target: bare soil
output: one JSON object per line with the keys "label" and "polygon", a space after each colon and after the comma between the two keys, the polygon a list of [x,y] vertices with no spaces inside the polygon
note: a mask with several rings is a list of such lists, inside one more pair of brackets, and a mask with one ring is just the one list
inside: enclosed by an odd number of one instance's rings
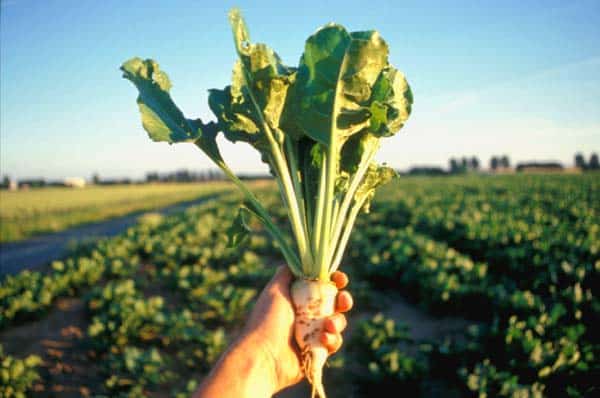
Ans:
{"label": "bare soil", "polygon": [[39,369],[41,380],[34,386],[34,393],[36,397],[87,397],[95,387],[100,387],[103,381],[99,374],[99,368],[92,357],[93,353],[87,346],[85,337],[87,326],[87,322],[83,300],[79,298],[60,298],[47,315],[38,320],[13,327],[0,333],[0,342],[4,347],[6,353],[20,357],[35,354],[42,358],[43,363]]}

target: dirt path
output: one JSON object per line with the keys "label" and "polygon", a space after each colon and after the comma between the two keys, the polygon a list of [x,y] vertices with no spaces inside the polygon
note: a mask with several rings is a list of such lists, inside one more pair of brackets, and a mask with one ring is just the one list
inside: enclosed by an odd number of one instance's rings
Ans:
{"label": "dirt path", "polygon": [[[62,257],[68,252],[69,247],[78,241],[118,235],[137,222],[138,217],[149,211],[142,211],[104,221],[87,224],[54,233],[42,235],[22,241],[0,244],[0,276],[7,274],[13,274],[25,269],[36,269]],[[189,207],[203,203],[214,198],[219,195],[211,195],[194,200],[172,205],[156,211],[157,212],[166,215],[183,211]]]}
{"label": "dirt path", "polygon": [[410,333],[413,339],[418,340],[430,340],[439,341],[448,336],[455,336],[464,334],[468,326],[474,323],[462,318],[448,316],[440,318],[434,317],[407,300],[397,293],[392,293],[389,297],[390,303],[388,308],[381,312],[397,321],[407,324],[410,329]]}

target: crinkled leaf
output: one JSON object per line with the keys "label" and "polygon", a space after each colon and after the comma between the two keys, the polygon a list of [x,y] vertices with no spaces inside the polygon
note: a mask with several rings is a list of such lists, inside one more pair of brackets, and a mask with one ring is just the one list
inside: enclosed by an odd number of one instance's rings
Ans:
{"label": "crinkled leaf", "polygon": [[268,90],[265,96],[265,101],[263,111],[267,123],[274,128],[279,128],[282,115],[289,86],[295,76],[294,74],[293,76],[283,78],[277,77],[270,79],[268,83],[269,85]]}
{"label": "crinkled leaf", "polygon": [[259,130],[251,115],[249,107],[245,106],[240,106],[233,98],[231,94],[231,86],[227,86],[224,90],[213,89],[209,90],[209,106],[213,112],[217,117],[220,128],[228,139],[233,142],[239,141],[243,141],[254,144],[258,138]]}
{"label": "crinkled leaf", "polygon": [[209,106],[217,118],[219,130],[223,132],[226,138],[233,143],[240,141],[245,142],[251,145],[261,153],[262,162],[268,163],[270,153],[269,149],[269,145],[265,135],[259,128],[253,116],[251,107],[242,99],[242,103],[232,97],[231,92],[231,86],[227,86],[224,90],[213,89],[209,90]]}
{"label": "crinkled leaf", "polygon": [[340,172],[337,177],[335,182],[336,186],[335,189],[336,195],[339,195],[339,200],[343,200],[343,195],[348,189],[350,185],[350,177],[351,177],[349,173],[345,171],[340,171]]}
{"label": "crinkled leaf", "polygon": [[123,77],[129,80],[137,87],[139,94],[137,101],[141,114],[143,127],[148,133],[151,139],[155,141],[165,141],[171,143],[179,142],[194,141],[200,137],[202,124],[199,120],[186,119],[180,110],[171,99],[169,92],[171,85],[170,81],[166,73],[160,70],[159,65],[153,60],[149,59],[143,60],[137,57],[129,60],[122,65]]}
{"label": "crinkled leaf", "polygon": [[374,31],[349,33],[340,25],[330,24],[320,29],[307,40],[293,89],[290,93],[289,106],[284,115],[284,129],[293,131],[297,130],[328,147],[334,140],[339,148],[348,137],[368,127],[370,122],[369,100],[371,96],[372,88],[381,72],[388,64],[387,58],[388,52],[387,45],[378,33]]}
{"label": "crinkled leaf", "polygon": [[234,67],[232,79],[231,92],[232,99],[238,104],[244,104],[248,109],[257,126],[261,127],[261,117],[273,129],[278,129],[282,111],[284,106],[289,85],[293,82],[295,70],[284,65],[277,53],[263,43],[252,43],[244,21],[238,9],[233,9],[229,15],[234,37],[234,41],[239,58]]}
{"label": "crinkled leaf", "polygon": [[396,170],[386,166],[380,166],[372,162],[364,178],[355,195],[355,199],[357,203],[363,203],[363,209],[367,214],[370,209],[370,205],[371,201],[374,196],[376,188],[387,183],[397,176]]}
{"label": "crinkled leaf", "polygon": [[234,41],[235,46],[248,78],[248,83],[251,84],[255,81],[265,80],[277,76],[284,76],[290,74],[291,70],[281,63],[280,57],[270,48],[266,45],[262,43],[252,43],[244,20],[239,10],[234,8],[229,12],[229,18],[233,33]]}
{"label": "crinkled leaf", "polygon": [[379,148],[379,138],[370,133],[370,132],[366,130],[353,136],[347,141],[342,150],[341,161],[341,170],[351,173],[354,173],[362,161],[367,161],[366,157],[375,151]]}
{"label": "crinkled leaf", "polygon": [[237,215],[229,229],[227,230],[228,242],[228,247],[233,248],[237,247],[245,241],[248,237],[251,231],[247,221],[250,214],[250,211],[246,207],[242,206],[239,210]]}
{"label": "crinkled leaf", "polygon": [[269,142],[264,132],[267,127],[280,143],[283,139],[279,126],[281,115],[285,104],[287,91],[293,79],[293,70],[283,65],[278,55],[271,49],[263,44],[254,44],[250,42],[250,37],[243,19],[238,10],[234,9],[230,12],[229,16],[234,36],[234,42],[240,59],[234,65],[232,76],[232,84],[223,90],[210,90],[209,103],[211,109],[217,118],[220,129],[224,132],[226,138],[232,142],[241,141],[249,143],[262,153],[263,161],[267,162],[270,155]]}
{"label": "crinkled leaf", "polygon": [[372,91],[370,111],[372,115],[371,120],[370,131],[379,136],[390,136],[399,131],[410,115],[413,99],[411,90],[403,74],[394,68],[390,66],[383,70],[374,86]]}
{"label": "crinkled leaf", "polygon": [[142,124],[151,139],[155,141],[162,141],[170,143],[187,142],[194,142],[215,161],[222,161],[216,142],[217,129],[214,123],[205,124],[199,119],[187,119],[173,101],[169,93],[171,86],[170,80],[165,72],[161,71],[157,62],[150,59],[143,60],[136,57],[125,62],[121,67],[123,77],[131,81],[137,87],[139,94],[137,100],[142,120]]}

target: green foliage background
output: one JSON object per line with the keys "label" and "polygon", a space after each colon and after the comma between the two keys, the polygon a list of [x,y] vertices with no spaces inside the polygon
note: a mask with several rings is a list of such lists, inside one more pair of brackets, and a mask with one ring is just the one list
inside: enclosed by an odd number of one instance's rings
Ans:
{"label": "green foliage background", "polygon": [[[408,390],[415,396],[443,396],[579,397],[592,395],[597,389],[592,375],[598,372],[597,316],[600,304],[591,287],[598,285],[600,238],[600,179],[594,174],[567,176],[562,175],[472,176],[445,178],[405,178],[384,189],[375,199],[369,216],[360,217],[342,267],[351,276],[351,289],[357,301],[350,333],[343,352],[334,356],[324,378],[331,396],[362,396],[368,391]],[[282,261],[275,246],[255,219],[246,220],[254,233],[236,250],[228,248],[227,229],[235,217],[240,198],[229,196],[168,218],[150,214],[123,235],[74,252],[71,258],[52,264],[53,271],[46,274],[27,272],[2,280],[0,287],[0,328],[6,329],[44,317],[58,296],[84,296],[88,313],[87,343],[93,348],[103,382],[90,387],[95,394],[111,396],[189,395],[242,324],[255,296]],[[401,320],[395,318],[382,297],[402,296],[433,318],[458,317],[465,320],[464,331],[437,339],[424,339]],[[277,222],[285,228],[286,213],[277,201],[274,189],[258,192],[261,201],[275,212]]]}

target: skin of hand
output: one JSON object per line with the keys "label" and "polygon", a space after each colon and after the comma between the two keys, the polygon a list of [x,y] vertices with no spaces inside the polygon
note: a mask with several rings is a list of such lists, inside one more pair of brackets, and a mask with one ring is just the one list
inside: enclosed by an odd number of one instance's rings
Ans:
{"label": "skin of hand", "polygon": [[[294,324],[295,316],[290,293],[290,286],[294,277],[286,266],[279,269],[260,295],[241,335],[222,356],[193,397],[198,398],[220,397],[225,398],[268,397],[281,390],[297,383],[303,378],[298,347],[294,338]],[[345,329],[347,322],[344,313],[352,308],[353,302],[351,295],[346,291],[341,291],[348,283],[348,278],[345,273],[337,271],[330,277],[339,290],[336,300],[335,313],[325,321],[321,340],[331,353],[337,352],[342,344],[341,332]]]}

